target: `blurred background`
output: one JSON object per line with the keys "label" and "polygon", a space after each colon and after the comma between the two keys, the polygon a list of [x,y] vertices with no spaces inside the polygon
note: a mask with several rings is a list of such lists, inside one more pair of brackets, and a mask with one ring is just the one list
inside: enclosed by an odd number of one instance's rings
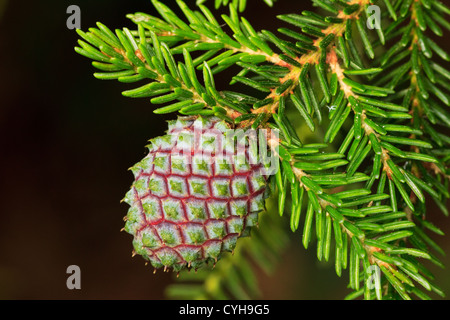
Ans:
{"label": "blurred background", "polygon": [[[162,134],[166,128],[165,120],[174,116],[154,115],[148,99],[131,100],[120,95],[129,86],[113,81],[101,81],[93,78],[94,69],[89,60],[75,53],[73,49],[78,38],[75,31],[66,29],[67,7],[74,4],[81,8],[81,29],[86,30],[100,21],[113,29],[134,25],[124,17],[128,13],[140,11],[152,13],[153,9],[149,0],[121,1],[117,0],[75,1],[32,1],[28,2],[0,0],[0,57],[1,73],[0,98],[0,299],[165,299],[164,290],[174,279],[173,274],[158,272],[155,276],[140,256],[131,258],[131,236],[120,231],[128,206],[120,202],[132,182],[132,173],[126,170],[143,157],[147,140]],[[318,263],[313,249],[306,251],[301,244],[300,233],[295,233],[277,269],[271,277],[258,273],[264,299],[341,299],[349,292],[345,289],[348,278],[335,276],[333,264]],[[275,15],[309,8],[309,1],[297,1],[280,0],[272,9],[255,0],[250,0],[245,15],[257,30],[262,28],[274,31],[279,23]],[[67,267],[74,264],[81,268],[81,290],[68,290],[66,286]],[[430,210],[431,220],[450,234],[450,220],[432,206]],[[450,275],[448,270],[432,268],[443,289],[450,293]],[[449,236],[435,239],[446,251],[450,253]],[[224,87],[229,79],[216,79],[218,87]],[[444,258],[445,265],[450,266],[450,258]],[[450,44],[440,42],[450,52]],[[163,1],[170,5],[176,1]]]}

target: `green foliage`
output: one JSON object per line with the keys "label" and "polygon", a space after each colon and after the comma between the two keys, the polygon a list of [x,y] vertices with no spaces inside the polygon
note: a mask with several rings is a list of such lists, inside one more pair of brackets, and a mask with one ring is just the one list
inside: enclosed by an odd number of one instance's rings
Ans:
{"label": "green foliage", "polygon": [[[426,204],[431,200],[448,216],[446,201],[449,197],[449,138],[446,132],[450,126],[448,82],[450,74],[445,65],[450,57],[431,37],[444,36],[444,29],[450,30],[448,19],[450,9],[437,0],[386,0],[374,2],[384,8],[379,29],[369,30],[364,22],[370,17],[369,0],[349,1],[312,0],[324,15],[309,11],[277,16],[291,28],[280,27],[277,34],[267,30],[256,31],[248,20],[237,13],[244,1],[234,1],[229,14],[221,16],[221,23],[204,4],[193,10],[177,0],[184,16],[180,17],[159,1],[152,0],[161,17],[138,13],[128,15],[136,28],[112,31],[100,23],[86,33],[81,31],[77,52],[93,60],[93,65],[102,72],[94,74],[98,79],[116,79],[125,83],[146,82],[122,94],[131,97],[150,97],[153,104],[165,104],[154,113],[177,112],[188,115],[217,115],[239,128],[268,128],[280,131],[280,141],[270,143],[280,158],[280,170],[271,180],[278,190],[278,212],[289,215],[291,231],[302,232],[302,244],[308,249],[315,240],[318,261],[334,260],[336,273],[340,277],[345,269],[349,274],[349,287],[354,291],[346,298],[391,299],[430,298],[429,293],[443,295],[423,260],[442,266],[438,256],[445,253],[429,236],[429,232],[442,235],[442,231],[430,222]],[[185,291],[191,297],[225,297],[218,284],[223,277],[235,277],[229,290],[238,298],[247,298],[237,280],[248,264],[243,253],[218,265],[214,271],[203,273],[196,278],[205,282],[191,291],[170,289],[179,295]],[[224,75],[224,70],[234,73],[229,86],[238,83],[247,86],[246,93],[218,89],[213,78]],[[381,270],[380,286],[370,287],[373,265]],[[259,240],[246,242],[250,253]],[[260,235],[270,234],[271,229],[261,226]],[[228,1],[215,1],[217,6]],[[256,260],[261,267],[265,261]]]}
{"label": "green foliage", "polygon": [[[241,12],[242,12],[246,9],[247,1],[248,0],[214,0],[214,5],[215,9],[219,9],[222,6],[226,6],[229,4],[233,6]],[[269,6],[272,7],[274,3],[277,0],[261,0]],[[197,0],[196,3],[198,5],[204,4],[208,0]]]}

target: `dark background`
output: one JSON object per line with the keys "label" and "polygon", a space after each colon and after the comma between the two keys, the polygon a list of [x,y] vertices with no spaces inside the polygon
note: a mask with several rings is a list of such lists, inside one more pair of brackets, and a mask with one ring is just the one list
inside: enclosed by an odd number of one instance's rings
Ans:
{"label": "dark background", "polygon": [[[166,127],[164,120],[174,117],[154,115],[148,99],[132,100],[121,95],[129,86],[113,81],[101,81],[93,78],[94,69],[89,60],[75,53],[73,49],[78,38],[75,31],[66,29],[66,8],[73,3],[80,6],[83,31],[101,21],[112,29],[134,25],[124,17],[128,13],[142,11],[151,13],[153,9],[149,0],[120,1],[45,1],[0,1],[0,62],[2,75],[0,89],[0,299],[164,299],[163,293],[166,286],[173,281],[173,275],[159,272],[155,276],[140,257],[131,258],[131,236],[119,231],[123,226],[122,218],[127,212],[127,205],[119,203],[131,184],[133,175],[127,169],[143,157],[147,140],[163,133]],[[300,233],[296,233],[273,277],[259,275],[265,299],[340,299],[347,293],[345,276],[341,279],[335,276],[333,264],[318,264],[313,247],[307,251],[302,247]],[[278,13],[288,13],[308,8],[310,1],[300,1],[293,7],[293,1],[279,0],[272,10],[257,0],[250,0],[245,15],[257,30],[262,29],[275,30],[280,23],[275,17]],[[81,267],[81,290],[68,290],[66,286],[66,268],[73,264]],[[449,221],[432,206],[431,211],[432,220],[449,232]],[[442,287],[450,289],[450,280],[448,271],[433,268]],[[436,241],[449,251],[448,238],[440,237]],[[225,85],[227,80],[216,79],[218,86]],[[450,265],[448,257],[444,262]]]}

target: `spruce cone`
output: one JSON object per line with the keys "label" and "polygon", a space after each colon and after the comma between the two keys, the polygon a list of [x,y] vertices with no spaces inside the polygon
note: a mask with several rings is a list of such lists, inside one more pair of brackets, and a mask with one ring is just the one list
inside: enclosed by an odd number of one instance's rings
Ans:
{"label": "spruce cone", "polygon": [[124,230],[134,236],[133,242],[134,252],[142,256],[156,268],[172,268],[175,272],[187,268],[198,268],[210,261],[217,262],[223,252],[234,250],[238,238],[249,234],[249,229],[257,224],[258,215],[264,208],[266,193],[267,177],[264,173],[265,166],[261,162],[257,150],[249,148],[248,137],[229,143],[230,129],[227,123],[216,118],[180,118],[170,123],[167,135],[152,139],[149,148],[149,154],[141,161],[131,168],[135,179],[130,191],[126,194],[124,201],[130,205]]}

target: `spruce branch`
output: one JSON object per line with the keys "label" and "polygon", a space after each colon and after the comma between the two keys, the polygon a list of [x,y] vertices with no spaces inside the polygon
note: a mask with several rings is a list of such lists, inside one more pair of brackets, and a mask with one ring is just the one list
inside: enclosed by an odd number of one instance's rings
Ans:
{"label": "spruce branch", "polygon": [[[302,83],[308,81],[306,77],[309,72],[310,67],[317,65],[316,72],[321,80],[321,84],[327,103],[331,103],[331,95],[325,82],[325,76],[322,72],[326,69],[325,62],[326,64],[327,47],[334,45],[334,39],[342,36],[347,29],[349,20],[357,19],[359,22],[359,17],[364,10],[364,6],[371,2],[362,0],[348,3],[348,6],[355,5],[359,8],[348,15],[345,10],[341,11],[336,17],[330,17],[320,18],[315,15],[308,16],[309,12],[303,16],[296,15],[292,14],[279,16],[278,18],[301,28],[308,35],[303,35],[285,28],[279,31],[297,40],[296,47],[303,49],[301,57],[292,56],[282,65],[288,68],[289,72],[285,76],[279,80],[280,86],[272,91],[273,92],[263,100],[272,102],[253,111],[255,113],[275,113],[279,105],[279,101],[283,96],[290,95],[292,91],[300,85],[302,96],[305,102],[308,113],[311,112],[313,102],[310,101],[307,90]],[[308,26],[309,22],[326,28],[319,31]],[[303,116],[310,124],[310,129],[314,129],[311,118],[303,111]],[[315,108],[320,123],[321,118],[321,114],[317,107]],[[272,38],[277,39],[276,43],[283,43],[272,35]],[[315,40],[310,36],[318,36]],[[299,101],[298,96],[295,101]]]}
{"label": "spruce branch", "polygon": [[[450,60],[443,50],[427,35],[427,30],[438,36],[443,36],[442,29],[429,17],[436,16],[441,21],[441,15],[446,13],[445,6],[439,2],[417,2],[404,5],[400,22],[405,25],[398,29],[402,32],[389,37],[397,41],[396,37],[400,37],[399,45],[395,45],[381,58],[381,65],[388,71],[384,76],[375,81],[379,83],[390,79],[389,86],[401,94],[398,98],[402,105],[408,108],[413,116],[408,124],[413,128],[420,128],[423,132],[422,139],[433,145],[432,149],[425,150],[420,146],[412,146],[408,155],[413,157],[409,167],[411,171],[410,176],[415,183],[432,197],[445,214],[449,213],[442,201],[448,197],[448,176],[446,172],[448,165],[438,149],[447,147],[441,137],[446,135],[438,132],[448,126],[446,122],[445,108],[442,104],[448,105],[447,94],[437,86],[443,81],[436,81],[439,76],[430,66],[430,64],[437,64],[437,60],[429,60],[434,56],[439,56],[446,61]],[[433,154],[438,161],[423,163],[421,157],[415,158],[413,155],[422,153],[427,154]],[[411,215],[411,217],[421,225],[426,217],[420,214],[424,212],[422,207]],[[414,139],[418,136],[415,130],[408,138]],[[418,195],[412,195],[411,200],[414,204],[417,200]],[[439,191],[431,190],[429,181],[433,181],[434,188]],[[388,58],[393,62],[388,64]],[[389,76],[396,73],[395,77]],[[432,246],[436,248],[434,242]]]}
{"label": "spruce branch", "polygon": [[[144,13],[129,14],[127,17],[137,24],[152,32],[161,40],[171,44],[171,54],[182,53],[184,48],[190,52],[197,51],[208,51],[208,60],[212,58],[209,55],[215,55],[210,52],[211,49],[224,50],[227,52],[222,54],[228,58],[234,54],[240,54],[237,60],[266,60],[271,61],[276,64],[280,62],[267,45],[263,42],[259,43],[260,48],[245,39],[243,31],[239,23],[239,17],[233,6],[230,6],[230,16],[222,15],[223,20],[230,28],[233,32],[234,40],[226,33],[207,7],[199,5],[203,15],[199,15],[199,11],[193,11],[186,6],[182,1],[176,1],[183,11],[190,24],[190,26],[178,19],[173,11],[163,4],[157,1],[153,1],[154,6],[165,20],[160,19]],[[255,32],[250,24],[243,18],[245,30],[255,36]],[[252,58],[239,59],[248,55],[257,56]],[[215,68],[214,73],[222,70],[222,68]],[[228,65],[225,61],[221,65]],[[203,56],[200,60],[206,60]],[[210,63],[211,68],[214,63]]]}
{"label": "spruce branch", "polygon": [[[419,188],[409,179],[401,168],[390,159],[389,152],[396,153],[397,157],[406,158],[403,152],[389,143],[390,142],[430,148],[432,146],[428,143],[417,139],[408,140],[392,136],[384,137],[388,142],[384,142],[379,138],[388,132],[382,127],[378,125],[374,121],[367,119],[366,110],[361,107],[362,103],[369,103],[369,107],[381,107],[396,112],[394,117],[411,118],[408,114],[399,114],[409,110],[404,107],[387,102],[375,100],[371,98],[361,98],[364,102],[356,101],[360,97],[354,93],[351,85],[360,90],[360,94],[376,96],[386,96],[390,91],[382,88],[370,87],[366,87],[345,77],[343,70],[339,64],[337,58],[336,53],[334,52],[328,54],[328,61],[334,74],[335,74],[345,98],[352,102],[346,105],[352,108],[355,113],[355,124],[353,127],[357,134],[358,139],[360,139],[362,129],[368,138],[370,146],[366,146],[361,152],[362,156],[356,157],[362,160],[355,162],[360,164],[371,148],[379,158],[375,158],[374,171],[378,168],[375,164],[382,161],[383,165],[383,169],[387,174],[390,183],[391,195],[395,188],[399,191],[409,210],[414,211],[413,204],[401,183],[406,182],[421,201],[424,201],[423,196]],[[384,273],[391,284],[403,298],[409,298],[404,289],[398,282],[395,277],[400,278],[405,281],[404,277],[396,270],[395,265],[382,265],[378,259],[375,263],[382,268]],[[293,171],[303,187],[302,180],[307,175],[301,170],[294,167]],[[310,222],[314,209],[312,205],[308,205],[308,211],[305,223]],[[294,200],[293,210],[290,217],[298,217],[298,201]],[[292,194],[294,198],[299,193],[297,184],[292,184]],[[308,240],[309,233],[305,227],[303,240],[306,248]],[[438,161],[433,157],[424,156],[422,160],[427,160],[435,163]],[[370,71],[358,71],[362,74],[382,70],[380,69],[370,69]],[[358,289],[359,287],[354,280],[350,282],[353,288]],[[405,220],[405,225],[414,226],[414,224]],[[376,173],[373,177],[378,179],[380,173]],[[317,203],[317,200],[310,199],[310,203]],[[316,212],[321,212],[320,208],[315,208]],[[298,221],[290,225],[298,226]],[[369,260],[375,261],[371,254]],[[320,194],[321,190],[316,189],[315,191]],[[369,247],[368,249],[371,253],[373,249]],[[432,287],[426,285],[427,290]],[[417,134],[423,134],[419,130]],[[359,267],[354,269],[356,273]],[[282,182],[280,178],[276,180]],[[307,186],[305,191],[309,191]],[[380,298],[379,293],[376,297]]]}
{"label": "spruce branch", "polygon": [[[123,82],[150,81],[139,88],[125,91],[124,95],[132,97],[151,97],[151,103],[166,105],[153,111],[159,113],[177,112],[187,115],[214,115],[239,128],[263,128],[280,131],[280,140],[268,140],[271,151],[279,157],[279,169],[270,182],[278,189],[278,211],[280,216],[288,213],[292,232],[302,229],[302,242],[305,249],[316,239],[318,261],[330,261],[334,246],[335,269],[338,277],[348,268],[352,293],[346,298],[385,299],[409,299],[414,295],[421,299],[431,298],[419,288],[440,295],[444,294],[433,282],[434,278],[420,259],[443,265],[431,251],[445,253],[426,233],[431,232],[442,235],[442,231],[426,219],[425,194],[429,194],[448,216],[445,201],[449,196],[448,152],[450,141],[445,132],[450,125],[450,116],[446,109],[450,104],[450,95],[442,84],[450,79],[450,74],[434,57],[449,61],[450,56],[426,34],[430,30],[437,36],[444,35],[441,27],[450,30],[450,25],[443,16],[450,10],[439,1],[384,0],[383,24],[375,30],[378,40],[374,42],[364,23],[368,16],[369,0],[334,1],[328,0],[313,0],[314,4],[330,13],[327,17],[309,11],[277,17],[295,27],[277,29],[287,40],[268,30],[256,31],[246,18],[238,16],[246,1],[232,1],[229,15],[221,15],[225,25],[221,25],[206,6],[200,5],[198,10],[190,9],[183,1],[177,1],[185,17],[180,18],[167,5],[151,0],[161,18],[139,13],[127,16],[137,25],[137,30],[121,29],[114,33],[102,24],[86,33],[79,31],[81,38],[77,52],[93,60],[93,66],[105,72],[94,74],[99,79],[117,79]],[[199,278],[204,281],[189,296],[224,298],[220,278],[229,274],[233,286],[228,288],[236,297],[248,298],[247,291],[235,275],[244,273],[244,256],[240,255]],[[240,83],[252,89],[245,93],[216,89],[214,78],[237,66],[239,70],[231,79],[230,85]],[[373,266],[383,274],[373,288],[370,282]],[[314,132],[314,142],[306,143],[305,131]],[[217,7],[229,1],[215,1]]]}
{"label": "spruce branch", "polygon": [[[236,8],[237,9],[241,12],[242,12],[246,9],[247,1],[248,0],[214,0],[214,5],[215,9],[219,9],[222,6],[226,6],[229,4]],[[270,7],[272,7],[276,1],[277,0],[262,0],[264,3]],[[197,5],[201,5],[207,2],[207,0],[197,0],[196,3]]]}
{"label": "spruce branch", "polygon": [[[427,34],[429,30],[437,36],[443,36],[442,29],[434,22],[431,16],[435,16],[441,21],[441,15],[449,12],[441,2],[416,2],[403,5],[403,10],[400,15],[405,26],[400,29],[404,34],[396,34],[389,38],[401,37],[401,46],[393,46],[394,50],[389,50],[381,61],[385,69],[398,74],[394,77],[383,77],[376,81],[380,82],[390,78],[390,87],[400,93],[402,105],[408,108],[413,116],[409,125],[413,128],[420,128],[423,132],[422,138],[434,146],[426,151],[422,146],[412,146],[408,155],[421,154],[419,153],[434,154],[437,160],[430,163],[424,163],[421,158],[413,158],[407,165],[404,172],[409,181],[414,183],[416,192],[411,194],[411,201],[417,209],[404,208],[409,220],[415,222],[417,226],[413,229],[414,233],[411,237],[412,244],[424,250],[431,248],[439,254],[443,254],[443,250],[426,234],[427,231],[442,235],[441,231],[433,226],[427,219],[423,205],[415,205],[419,201],[424,202],[422,191],[428,193],[447,216],[448,210],[443,203],[448,197],[448,176],[446,172],[448,164],[444,158],[440,157],[439,148],[448,148],[448,144],[441,139],[442,134],[439,130],[445,129],[445,120],[442,122],[443,111],[449,103],[446,92],[437,86],[442,82],[437,80],[437,75],[429,64],[437,64],[436,60],[430,60],[435,54],[447,62],[449,58],[445,53]],[[443,266],[436,256],[430,253],[433,262],[439,266]],[[416,139],[418,132],[411,132],[410,139]],[[393,61],[388,65],[386,56]],[[430,186],[429,181],[433,181],[433,190]]]}

